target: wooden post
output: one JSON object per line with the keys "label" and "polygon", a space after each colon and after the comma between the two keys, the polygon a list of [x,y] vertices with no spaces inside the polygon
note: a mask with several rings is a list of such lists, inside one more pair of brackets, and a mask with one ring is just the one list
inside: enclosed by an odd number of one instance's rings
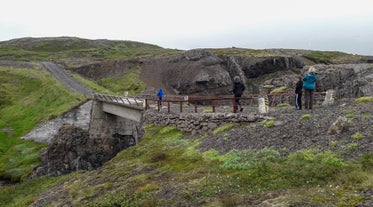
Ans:
{"label": "wooden post", "polygon": [[211,102],[212,108],[212,112],[216,113],[215,112],[215,108],[214,101],[212,98]]}
{"label": "wooden post", "polygon": [[237,107],[235,99],[236,99],[234,96],[233,101],[233,113],[236,113],[236,107]]}
{"label": "wooden post", "polygon": [[168,113],[170,113],[170,102],[168,100],[167,105],[168,109]]}
{"label": "wooden post", "polygon": [[180,102],[180,112],[181,114],[183,110],[182,107],[182,103],[184,102],[180,101],[179,104]]}

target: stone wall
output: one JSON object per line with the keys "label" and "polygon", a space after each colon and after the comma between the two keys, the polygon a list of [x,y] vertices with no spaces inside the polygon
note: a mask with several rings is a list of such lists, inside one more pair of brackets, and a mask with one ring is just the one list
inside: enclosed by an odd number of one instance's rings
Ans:
{"label": "stone wall", "polygon": [[171,113],[165,113],[153,112],[149,110],[145,112],[144,119],[144,125],[153,124],[159,126],[176,126],[180,130],[193,134],[198,134],[211,133],[215,129],[225,124],[232,123],[240,123],[255,122],[261,120],[260,115],[256,116],[252,115],[236,113],[183,113],[179,114]]}

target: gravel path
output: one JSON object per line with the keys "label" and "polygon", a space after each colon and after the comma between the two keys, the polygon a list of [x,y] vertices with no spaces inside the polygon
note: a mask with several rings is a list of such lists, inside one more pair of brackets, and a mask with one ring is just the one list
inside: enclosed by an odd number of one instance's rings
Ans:
{"label": "gravel path", "polygon": [[[271,128],[264,127],[262,123],[247,124],[219,134],[205,138],[201,142],[200,149],[203,151],[214,149],[222,153],[226,153],[232,150],[243,150],[250,149],[255,150],[265,148],[265,147],[283,151],[289,153],[304,149],[308,149],[313,148],[323,150],[330,150],[335,152],[346,158],[358,158],[367,153],[373,153],[373,103],[358,103],[353,102],[349,103],[341,103],[328,107],[316,107],[312,110],[296,110],[292,108],[276,108],[267,115],[275,119],[275,126]],[[348,120],[348,126],[341,134],[329,135],[328,130],[332,124],[340,116],[350,117]],[[355,133],[361,133],[364,137],[360,139],[352,138]],[[301,119],[304,114],[310,114],[312,118],[306,119]]]}
{"label": "gravel path", "polygon": [[93,91],[89,88],[85,86],[78,81],[71,77],[71,75],[64,69],[51,62],[42,62],[42,65],[57,79],[66,86],[69,90],[83,95],[86,96],[92,95]]}

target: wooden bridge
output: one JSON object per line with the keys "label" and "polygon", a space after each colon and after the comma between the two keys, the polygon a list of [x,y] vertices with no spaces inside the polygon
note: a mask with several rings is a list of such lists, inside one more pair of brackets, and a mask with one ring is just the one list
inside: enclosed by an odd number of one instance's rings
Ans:
{"label": "wooden bridge", "polygon": [[[166,94],[161,103],[155,95],[144,95],[137,97],[132,97],[116,96],[100,94],[94,94],[94,99],[103,102],[103,109],[105,112],[115,114],[124,118],[123,111],[128,116],[130,111],[135,111],[139,112],[145,110],[154,109],[158,111],[162,109],[167,109],[161,111],[174,112],[192,112],[196,113],[201,112],[201,109],[205,110],[210,107],[211,112],[215,112],[219,111],[218,108],[224,108],[232,112],[236,112],[236,104],[233,95],[207,96],[187,96],[167,95]],[[268,99],[268,106],[273,107],[282,104],[294,105],[294,93],[281,93],[279,94],[246,94],[241,97],[240,100],[243,107],[254,107],[258,106],[258,98],[262,97]],[[314,104],[322,103],[325,96],[325,92],[314,92]],[[131,120],[139,121],[139,118],[134,118],[130,116]],[[127,110],[122,108],[128,108]]]}
{"label": "wooden bridge", "polygon": [[[99,94],[94,94],[94,101],[92,106],[89,133],[90,137],[121,137],[130,145],[136,144],[144,132],[142,128],[144,111],[148,110],[178,113],[194,113],[203,112],[208,109],[211,112],[235,112],[235,101],[233,96],[176,96],[166,95],[161,103],[155,95],[144,96],[140,97],[128,97]],[[250,95],[244,95],[241,99],[242,106],[245,108],[254,107],[257,109],[258,103],[257,98],[266,97],[270,106],[275,106],[281,103],[291,103],[293,106],[294,98],[294,94],[254,94]],[[325,93],[315,93],[314,101],[318,102],[323,99]],[[247,113],[244,109],[243,113]],[[252,108],[247,111],[252,111]]]}

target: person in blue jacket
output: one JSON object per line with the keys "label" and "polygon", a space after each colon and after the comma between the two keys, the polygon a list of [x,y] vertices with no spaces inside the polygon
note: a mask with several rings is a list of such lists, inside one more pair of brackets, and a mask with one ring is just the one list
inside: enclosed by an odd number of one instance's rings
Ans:
{"label": "person in blue jacket", "polygon": [[305,109],[312,109],[313,105],[313,92],[315,89],[316,88],[315,83],[317,79],[316,71],[314,67],[312,66],[311,66],[308,71],[308,72],[303,78],[303,87],[305,90]]}
{"label": "person in blue jacket", "polygon": [[157,93],[157,96],[159,100],[160,104],[161,106],[162,104],[162,100],[164,96],[164,94],[162,88],[160,88]]}

